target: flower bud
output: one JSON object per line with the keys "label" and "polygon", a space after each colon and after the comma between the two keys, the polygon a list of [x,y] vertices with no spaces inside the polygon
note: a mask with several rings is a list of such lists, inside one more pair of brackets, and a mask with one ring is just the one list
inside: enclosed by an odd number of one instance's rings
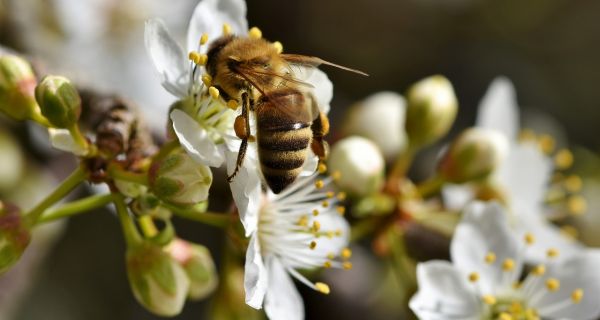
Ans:
{"label": "flower bud", "polygon": [[508,140],[504,135],[496,131],[482,128],[470,128],[461,133],[457,139],[449,146],[442,158],[438,166],[438,171],[444,180],[453,183],[461,183],[485,177],[498,167],[508,153]]}
{"label": "flower bud", "polygon": [[35,89],[35,97],[41,109],[42,114],[46,117],[53,126],[60,128],[64,128],[68,129],[75,125],[79,119],[81,111],[81,99],[76,89],[67,78],[59,76],[46,76],[38,85]]}
{"label": "flower bud", "polygon": [[364,100],[352,106],[345,121],[343,130],[346,135],[359,135],[371,140],[379,147],[386,159],[392,160],[402,152],[406,146],[407,141],[406,134],[404,130],[406,107],[405,99],[399,94],[392,92],[379,92],[368,97]]}
{"label": "flower bud", "polygon": [[416,83],[408,90],[407,97],[408,101],[406,119],[406,131],[409,138],[409,142],[412,147],[422,147],[434,142],[445,135],[449,130],[455,119],[458,108],[458,103],[451,83],[444,76],[436,75],[424,79]]}
{"label": "flower bud", "polygon": [[184,152],[178,152],[169,155],[165,158],[153,164],[149,172],[149,177],[150,187],[153,193],[162,200],[177,205],[192,205],[207,199],[210,186],[212,182],[212,173],[209,167],[199,164]]}
{"label": "flower bud", "polygon": [[385,165],[383,157],[379,149],[374,143],[367,139],[357,136],[353,136],[338,141],[333,147],[330,154],[328,163],[331,172],[340,172],[341,176],[336,180],[336,184],[345,191],[354,195],[361,196],[367,195],[376,191],[382,187],[384,180],[384,171]]}
{"label": "flower bud", "polygon": [[26,60],[14,55],[5,55],[0,57],[0,111],[17,120],[22,120],[40,117],[40,111],[34,97],[34,90],[37,81],[30,65]]}
{"label": "flower bud", "polygon": [[126,255],[126,260],[127,272],[130,285],[136,299],[147,309],[155,314],[162,316],[174,316],[180,313],[185,302],[190,285],[190,283],[185,271],[174,259],[159,246],[153,245],[149,243],[143,243],[140,245],[128,248]]}
{"label": "flower bud", "polygon": [[205,247],[200,245],[190,243],[179,239],[174,239],[165,250],[183,267],[190,281],[190,288],[188,294],[188,298],[195,300],[199,300],[204,298],[214,291],[218,283],[218,279],[212,257],[209,250]]}
{"label": "flower bud", "polygon": [[10,267],[18,261],[22,254],[29,244],[31,237],[29,228],[25,225],[24,218],[21,214],[20,209],[13,205],[5,202],[0,202],[0,275],[7,271]]}

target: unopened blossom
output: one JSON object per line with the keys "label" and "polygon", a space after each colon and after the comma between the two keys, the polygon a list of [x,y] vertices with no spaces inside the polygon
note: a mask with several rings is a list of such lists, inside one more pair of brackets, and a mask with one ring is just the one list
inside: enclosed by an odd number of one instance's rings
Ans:
{"label": "unopened blossom", "polygon": [[469,206],[457,228],[451,243],[451,262],[436,260],[418,264],[417,271],[419,289],[410,302],[410,307],[421,320],[437,319],[575,319],[596,319],[600,314],[600,306],[595,299],[600,293],[600,275],[597,271],[600,266],[600,252],[596,250],[578,253],[566,259],[556,259],[562,253],[555,248],[543,252],[544,260],[527,270],[524,267],[526,251],[536,250],[532,245],[537,239],[535,233],[528,233],[521,238],[512,232],[504,209],[499,204],[475,202]]}
{"label": "unopened blossom", "polygon": [[288,188],[279,194],[268,192],[262,200],[255,230],[252,234],[246,256],[245,277],[246,303],[254,308],[264,307],[267,316],[272,320],[304,320],[304,308],[302,299],[293,282],[292,278],[323,294],[328,294],[331,288],[325,283],[311,281],[301,274],[297,269],[332,268],[351,268],[350,258],[351,252],[347,247],[349,239],[349,226],[343,216],[344,208],[339,205],[339,200],[344,194],[335,194],[329,187],[332,177],[322,179],[317,175],[306,177],[300,177]]}

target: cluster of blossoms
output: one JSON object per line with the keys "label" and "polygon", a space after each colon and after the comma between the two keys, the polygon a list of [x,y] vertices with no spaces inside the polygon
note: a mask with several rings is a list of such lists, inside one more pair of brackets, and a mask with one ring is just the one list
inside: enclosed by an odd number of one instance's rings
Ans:
{"label": "cluster of blossoms", "polygon": [[[304,305],[293,279],[320,293],[329,294],[332,289],[324,282],[316,281],[308,271],[323,268],[352,269],[350,240],[370,239],[375,255],[390,264],[406,294],[418,288],[408,306],[420,319],[590,319],[600,315],[600,307],[592,299],[600,293],[599,255],[576,240],[569,219],[586,211],[586,201],[578,194],[582,187],[581,177],[568,173],[574,156],[567,148],[555,152],[552,138],[519,129],[519,114],[514,89],[506,78],[495,79],[481,104],[476,126],[466,129],[439,150],[431,177],[419,183],[408,175],[423,149],[434,148],[450,131],[458,112],[458,102],[449,79],[438,75],[421,80],[409,88],[405,97],[393,92],[378,93],[352,107],[341,130],[345,137],[334,144],[327,159],[309,146],[294,180],[282,190],[271,191],[265,181],[257,139],[257,115],[219,82],[209,58],[231,38],[263,41],[260,29],[248,27],[244,0],[202,0],[195,8],[188,28],[186,53],[159,19],[146,21],[145,47],[165,89],[177,98],[166,111],[166,142],[158,144],[128,102],[112,97],[86,98],[67,78],[49,75],[38,81],[29,63],[17,55],[0,56],[0,110],[15,120],[33,120],[47,129],[52,146],[77,156],[80,164],[70,176],[37,206],[25,211],[8,202],[0,202],[0,272],[4,273],[17,262],[31,240],[31,231],[38,225],[112,203],[126,239],[126,268],[133,295],[148,310],[163,317],[179,315],[187,299],[196,300],[215,295],[215,301],[230,301],[229,296],[243,296],[248,307],[263,309],[270,319],[304,319]],[[262,74],[283,79],[272,83],[262,78],[258,84],[286,86],[288,81],[306,89],[321,118],[328,114],[334,88],[325,73],[306,62],[293,65],[293,72],[281,74],[261,59]],[[209,248],[178,238],[171,219],[175,216],[226,229],[228,237],[224,261],[218,276]],[[208,211],[212,187],[221,168],[227,171],[234,208],[229,214]],[[108,190],[65,204],[54,206],[82,182],[108,186]],[[243,78],[254,102],[272,99],[250,79],[229,70],[225,77]],[[250,312],[227,304],[214,314],[230,313],[231,318]],[[415,243],[409,237],[416,226],[427,243]],[[428,248],[434,238],[442,237],[449,248]],[[281,42],[264,42],[279,56],[284,51]],[[82,123],[85,114],[100,113],[93,125]],[[230,285],[243,264],[243,285]],[[95,109],[98,100],[109,107],[101,112]],[[452,262],[442,260],[449,250]],[[231,56],[229,62],[239,62],[240,57]],[[281,163],[274,164],[277,170],[285,170]],[[291,139],[282,139],[282,144],[292,144]]]}

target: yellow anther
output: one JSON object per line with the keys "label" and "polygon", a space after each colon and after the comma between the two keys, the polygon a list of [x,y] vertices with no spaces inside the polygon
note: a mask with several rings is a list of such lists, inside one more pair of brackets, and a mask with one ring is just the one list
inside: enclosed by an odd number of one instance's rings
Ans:
{"label": "yellow anther", "polygon": [[317,168],[317,169],[320,174],[324,174],[327,170],[327,168],[326,164],[322,163],[321,164],[320,162]]}
{"label": "yellow anther", "polygon": [[344,215],[346,210],[347,209],[343,206],[338,206],[336,207],[336,211],[337,211],[339,215]]}
{"label": "yellow anther", "polygon": [[315,183],[315,187],[318,189],[320,189],[324,187],[324,181],[322,180],[317,180]]}
{"label": "yellow anther", "polygon": [[538,314],[536,310],[531,308],[527,308],[525,312],[525,319],[528,320],[539,320],[541,319]]}
{"label": "yellow anther", "polygon": [[312,228],[314,232],[318,232],[319,231],[321,226],[319,222],[320,221],[313,221],[313,225]]}
{"label": "yellow anther", "polygon": [[554,157],[554,163],[558,169],[566,169],[572,166],[574,159],[572,152],[567,149],[562,149],[558,151]]}
{"label": "yellow anther", "polygon": [[200,54],[198,52],[194,51],[190,51],[188,55],[189,60],[190,60],[196,64],[198,64],[198,63],[200,59]]}
{"label": "yellow anther", "polygon": [[515,265],[515,263],[513,259],[508,258],[504,260],[502,264],[502,269],[505,271],[511,271],[514,269]]}
{"label": "yellow anther", "polygon": [[553,258],[558,257],[560,253],[558,249],[554,248],[549,248],[546,253],[548,258]]}
{"label": "yellow anther", "polygon": [[236,100],[232,99],[227,102],[227,107],[231,109],[232,110],[237,110],[238,106],[238,102]]}
{"label": "yellow anther", "polygon": [[545,266],[543,265],[538,265],[532,269],[531,274],[535,275],[536,276],[541,276],[545,274],[546,270]]}
{"label": "yellow anther", "polygon": [[342,249],[341,254],[342,258],[347,259],[348,259],[352,256],[352,252],[351,249],[347,248],[343,248],[345,249]]}
{"label": "yellow anther", "polygon": [[532,141],[536,139],[536,136],[534,132],[530,129],[523,129],[519,134],[519,139],[522,141]]}
{"label": "yellow anther", "polygon": [[343,233],[341,229],[337,229],[335,232],[335,236],[340,237],[341,237]]}
{"label": "yellow anther", "polygon": [[323,265],[324,268],[331,268],[332,265],[330,261],[325,261]]}
{"label": "yellow anther", "polygon": [[531,245],[535,242],[535,238],[533,234],[529,233],[527,233],[526,235],[525,233],[524,239],[527,245]]}
{"label": "yellow anther", "polygon": [[320,282],[316,282],[318,283],[315,283],[315,288],[320,292],[324,294],[328,294],[330,293],[330,289],[328,285],[324,283]]}
{"label": "yellow anther", "polygon": [[316,248],[317,244],[315,241],[311,241],[311,243],[309,245],[310,249],[313,250]]}
{"label": "yellow anther", "polygon": [[570,192],[577,192],[581,190],[583,185],[582,179],[579,176],[575,175],[570,175],[565,179],[564,184],[565,188]]}
{"label": "yellow anther", "polygon": [[353,266],[351,262],[346,261],[345,263],[344,261],[342,265],[345,270],[349,270],[352,269]]}
{"label": "yellow anther", "polygon": [[196,64],[201,65],[206,65],[208,57],[206,54],[201,54],[200,56],[199,54],[198,61],[195,61]]}
{"label": "yellow anther", "polygon": [[334,181],[338,181],[341,177],[341,173],[340,171],[336,171],[332,173],[331,176]]}
{"label": "yellow anther", "polygon": [[576,304],[580,303],[583,298],[584,294],[583,290],[579,288],[577,289],[576,289],[572,292],[571,297],[572,301]]}
{"label": "yellow anther", "polygon": [[226,23],[224,23],[222,29],[222,34],[226,36],[231,34],[231,30],[232,30],[230,25]]}
{"label": "yellow anther", "polygon": [[335,232],[333,231],[327,231],[326,234],[327,238],[331,239],[335,236]]}
{"label": "yellow anther", "polygon": [[492,305],[496,304],[497,301],[495,297],[491,295],[483,295],[482,298],[483,302],[488,305]]}
{"label": "yellow anther", "polygon": [[330,253],[327,254],[327,258],[331,260],[335,259],[335,254],[330,252]]}
{"label": "yellow anther", "polygon": [[330,199],[332,199],[335,195],[336,194],[332,191],[328,191],[326,194],[326,197]]}
{"label": "yellow anther", "polygon": [[216,87],[212,86],[208,89],[210,96],[214,99],[218,99],[220,94],[219,90]]}
{"label": "yellow anther", "polygon": [[325,201],[322,202],[322,207],[325,208],[329,207],[329,202],[325,200]]}
{"label": "yellow anther", "polygon": [[540,136],[538,142],[540,148],[544,153],[549,154],[554,150],[555,146],[555,140],[550,136],[546,134]]}
{"label": "yellow anther", "polygon": [[475,272],[473,272],[469,274],[468,278],[470,282],[477,282],[480,278],[480,277],[479,273]]}
{"label": "yellow anther", "polygon": [[259,28],[255,27],[253,27],[249,30],[248,34],[249,38],[256,39],[258,39],[262,38],[262,32]]}
{"label": "yellow anther", "polygon": [[489,264],[493,264],[496,260],[496,256],[495,253],[491,252],[487,253],[484,259],[485,262]]}
{"label": "yellow anther", "polygon": [[587,202],[586,200],[583,196],[579,195],[574,195],[569,197],[567,201],[568,212],[574,215],[580,215],[584,214],[587,210]]}
{"label": "yellow anther", "polygon": [[345,200],[347,196],[345,192],[342,192],[338,193],[338,197],[337,195],[338,200],[343,201]]}
{"label": "yellow anther", "polygon": [[512,320],[514,319],[513,316],[512,317],[509,313],[503,312],[499,314],[498,319],[501,320]]}
{"label": "yellow anther", "polygon": [[300,226],[306,227],[308,224],[308,217],[306,216],[302,216],[299,220],[297,224]]}
{"label": "yellow anther", "polygon": [[283,46],[281,42],[277,41],[273,42],[273,45],[277,51],[277,53],[281,54],[283,51]]}
{"label": "yellow anther", "polygon": [[212,77],[210,75],[206,74],[205,73],[202,77],[202,82],[203,82],[205,86],[210,87],[212,84]]}
{"label": "yellow anther", "polygon": [[209,38],[208,39],[208,35],[207,33],[203,33],[201,36],[200,41],[200,45],[203,45],[207,43]]}
{"label": "yellow anther", "polygon": [[510,313],[513,314],[521,314],[523,311],[523,306],[521,303],[514,301],[516,302],[512,302],[509,308]]}
{"label": "yellow anther", "polygon": [[312,211],[313,216],[318,216],[319,214],[319,210],[315,209]]}
{"label": "yellow anther", "polygon": [[514,281],[512,285],[513,289],[515,289],[516,290],[521,288],[522,286],[522,282],[516,281],[515,282]]}
{"label": "yellow anther", "polygon": [[574,227],[569,225],[565,225],[561,227],[560,228],[560,232],[565,236],[573,240],[575,240],[579,238],[579,231]]}
{"label": "yellow anther", "polygon": [[560,281],[555,278],[550,278],[546,280],[546,286],[549,291],[554,292],[560,289]]}

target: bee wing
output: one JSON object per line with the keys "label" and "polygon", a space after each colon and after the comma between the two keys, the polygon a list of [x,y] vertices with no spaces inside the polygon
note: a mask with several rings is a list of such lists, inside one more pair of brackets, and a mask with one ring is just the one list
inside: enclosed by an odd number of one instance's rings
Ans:
{"label": "bee wing", "polygon": [[302,66],[315,68],[321,65],[326,65],[338,68],[347,71],[359,74],[365,76],[369,76],[368,74],[359,70],[350,68],[327,61],[317,57],[294,54],[280,54],[281,58],[282,58],[289,63],[294,65],[298,65]]}

